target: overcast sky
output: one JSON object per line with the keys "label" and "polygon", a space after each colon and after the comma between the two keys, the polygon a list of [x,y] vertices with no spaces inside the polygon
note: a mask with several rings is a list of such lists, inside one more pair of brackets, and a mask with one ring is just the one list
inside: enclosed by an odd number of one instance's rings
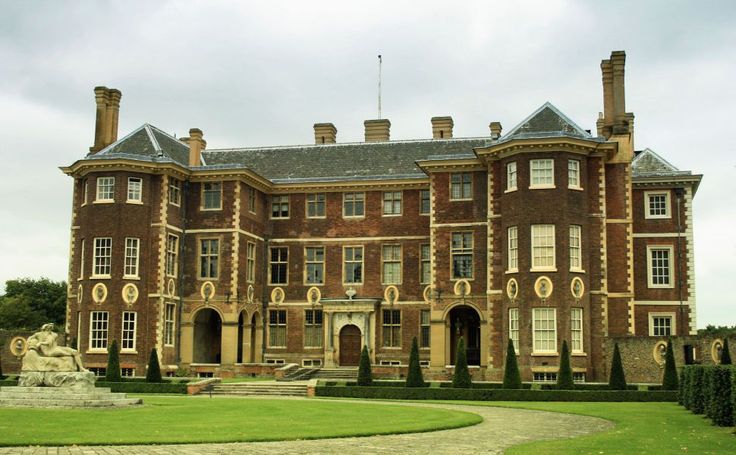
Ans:
{"label": "overcast sky", "polygon": [[736,324],[736,298],[730,286],[736,272],[736,238],[732,233],[736,215],[736,147],[733,143],[736,60],[736,2],[682,1],[616,1],[462,2],[329,2],[39,1],[0,0],[0,151],[4,163],[0,185],[0,281],[24,276],[67,280],[72,180],[57,169],[84,156],[93,142],[95,107],[92,87],[102,85],[122,90],[119,138],[146,122],[182,137],[191,126],[203,129],[209,148],[312,143],[314,122],[334,122],[340,142],[363,139],[363,120],[377,117],[377,54],[383,54],[383,117],[392,120],[391,139],[431,138],[430,116],[451,115],[455,122],[455,136],[486,136],[490,121],[500,121],[506,131],[548,100],[584,128],[593,130],[602,102],[599,62],[613,50],[626,49],[626,108],[635,114],[636,148],[650,147],[681,169],[705,175],[695,199],[695,226],[698,324]]}

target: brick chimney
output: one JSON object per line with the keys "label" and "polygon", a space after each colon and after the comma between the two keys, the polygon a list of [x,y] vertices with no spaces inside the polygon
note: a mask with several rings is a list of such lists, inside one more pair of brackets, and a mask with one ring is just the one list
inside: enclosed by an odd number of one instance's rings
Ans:
{"label": "brick chimney", "polygon": [[333,123],[317,123],[314,124],[315,144],[332,144],[336,143],[336,138],[337,130]]}
{"label": "brick chimney", "polygon": [[489,128],[491,132],[491,138],[495,140],[500,138],[502,130],[502,126],[500,122],[492,122],[489,124]]}
{"label": "brick chimney", "polygon": [[613,51],[609,59],[601,61],[603,92],[604,110],[602,119],[599,119],[598,126],[599,133],[608,138],[613,134],[627,134],[632,132],[633,126],[633,114],[626,112],[625,99],[625,65],[626,55],[624,51]]}
{"label": "brick chimney", "polygon": [[453,128],[454,124],[453,120],[451,116],[444,116],[440,117],[432,117],[431,119],[433,139],[448,139],[453,137]]}
{"label": "brick chimney", "polygon": [[364,122],[365,132],[365,142],[373,142],[390,141],[390,128],[391,122],[387,119],[375,119],[373,120],[367,120]]}
{"label": "brick chimney", "polygon": [[96,107],[96,117],[94,145],[89,150],[93,154],[101,150],[117,140],[118,120],[120,101],[122,95],[120,91],[116,89],[109,89],[103,86],[99,86],[94,88]]}
{"label": "brick chimney", "polygon": [[188,131],[190,136],[181,138],[180,140],[189,146],[189,167],[196,167],[201,165],[201,153],[206,147],[206,142],[203,138],[203,132],[197,128],[192,128]]}

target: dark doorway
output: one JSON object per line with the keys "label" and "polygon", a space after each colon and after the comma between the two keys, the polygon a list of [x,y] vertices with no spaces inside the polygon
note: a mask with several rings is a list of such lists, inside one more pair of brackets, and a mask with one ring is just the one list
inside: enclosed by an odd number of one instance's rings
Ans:
{"label": "dark doorway", "polygon": [[695,353],[693,345],[687,344],[685,345],[684,346],[684,357],[685,363],[686,365],[690,365],[695,363]]}
{"label": "dark doorway", "polygon": [[339,338],[340,358],[340,366],[355,366],[359,365],[361,350],[361,333],[359,328],[354,325],[346,325],[341,329]]}
{"label": "dark doorway", "polygon": [[244,312],[241,312],[239,316],[238,323],[237,348],[237,357],[236,363],[244,363],[243,355],[243,351],[244,331],[245,328],[244,323]]}
{"label": "dark doorway", "polygon": [[459,338],[462,337],[464,341],[466,349],[468,365],[480,365],[480,319],[478,313],[472,308],[468,306],[460,306],[451,310],[448,316],[450,320],[450,340],[451,364],[454,365],[456,360],[456,351]]}
{"label": "dark doorway", "polygon": [[251,320],[250,343],[250,350],[248,362],[252,363],[256,363],[256,350],[257,322],[258,322],[257,318],[257,314],[253,314]]}
{"label": "dark doorway", "polygon": [[221,340],[222,322],[218,313],[211,309],[203,309],[198,312],[195,318],[194,327],[193,363],[202,363],[217,364],[221,363]]}

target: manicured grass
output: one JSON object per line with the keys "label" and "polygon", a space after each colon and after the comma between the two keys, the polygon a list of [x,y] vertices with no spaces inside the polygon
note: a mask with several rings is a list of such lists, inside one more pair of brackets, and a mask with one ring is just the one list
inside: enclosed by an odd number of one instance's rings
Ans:
{"label": "manicured grass", "polygon": [[219,442],[309,439],[415,432],[461,427],[479,423],[483,419],[476,414],[439,409],[431,409],[406,406],[314,400],[285,400],[160,396],[144,395],[144,406],[124,409],[50,409],[0,408],[0,446],[30,445],[79,445]]}
{"label": "manicured grass", "polygon": [[678,453],[717,454],[736,453],[736,437],[733,433],[733,428],[714,427],[707,418],[691,413],[675,403],[602,403],[564,402],[495,402],[491,403],[475,402],[465,402],[472,405],[508,407],[560,412],[598,417],[612,421],[617,426],[611,431],[570,439],[534,442],[509,448],[507,454],[517,454],[564,453],[569,454],[665,454]]}

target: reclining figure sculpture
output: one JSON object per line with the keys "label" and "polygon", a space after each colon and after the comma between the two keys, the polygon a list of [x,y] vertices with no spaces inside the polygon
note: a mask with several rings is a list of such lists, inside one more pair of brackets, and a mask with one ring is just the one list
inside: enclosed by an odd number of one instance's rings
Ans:
{"label": "reclining figure sculpture", "polygon": [[27,387],[34,386],[43,386],[89,387],[94,385],[94,375],[83,367],[80,353],[76,349],[57,345],[58,334],[54,330],[54,325],[50,323],[43,325],[39,331],[27,338],[27,350],[22,360],[21,374],[19,380],[19,385]]}

